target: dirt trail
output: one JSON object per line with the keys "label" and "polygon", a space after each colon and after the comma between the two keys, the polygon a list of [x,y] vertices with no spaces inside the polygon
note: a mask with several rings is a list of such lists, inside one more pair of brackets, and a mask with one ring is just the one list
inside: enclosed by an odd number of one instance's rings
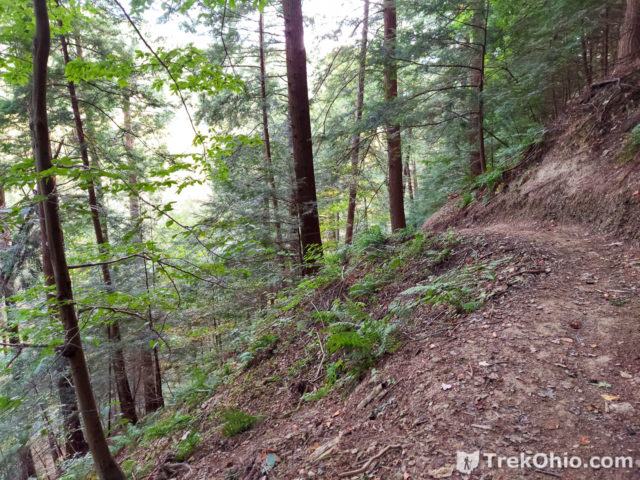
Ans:
{"label": "dirt trail", "polygon": [[[205,452],[193,461],[191,478],[230,478],[335,479],[350,471],[365,470],[372,478],[355,473],[345,478],[411,479],[447,478],[520,479],[640,479],[640,296],[640,250],[609,237],[591,235],[579,227],[562,227],[539,224],[497,225],[459,230],[462,236],[481,237],[493,259],[508,255],[520,260],[520,264],[498,276],[496,295],[482,310],[470,315],[448,335],[420,340],[420,333],[378,366],[375,377],[365,380],[344,399],[329,397],[283,416],[277,410],[288,408],[284,399],[275,402],[274,409],[255,430]],[[489,468],[485,457],[469,477],[456,471],[457,450],[514,456],[551,452],[561,458],[575,456],[587,461],[594,456],[633,456],[637,463],[633,469],[546,468]],[[376,387],[385,381],[383,394],[364,405]],[[419,312],[414,322],[428,324],[430,320]],[[264,467],[273,459],[276,468]]]}

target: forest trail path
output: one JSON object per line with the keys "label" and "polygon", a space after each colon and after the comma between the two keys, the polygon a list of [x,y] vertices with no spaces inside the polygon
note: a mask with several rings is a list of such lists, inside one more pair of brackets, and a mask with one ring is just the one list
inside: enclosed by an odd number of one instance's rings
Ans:
{"label": "forest trail path", "polygon": [[[287,415],[267,414],[262,425],[241,442],[200,458],[192,478],[225,478],[222,465],[243,465],[241,478],[325,479],[363,478],[357,474],[345,477],[340,475],[363,467],[368,460],[383,452],[368,465],[367,471],[379,479],[481,478],[488,479],[640,479],[640,469],[538,468],[511,469],[506,466],[489,468],[484,456],[470,478],[456,471],[456,451],[494,453],[502,456],[541,453],[578,457],[587,462],[593,456],[631,456],[640,463],[640,250],[611,237],[593,235],[581,228],[534,223],[518,224],[506,223],[458,230],[459,235],[480,238],[485,248],[473,254],[494,259],[509,256],[514,267],[498,276],[494,291],[499,293],[479,311],[467,316],[448,335],[429,337],[435,323],[418,311],[413,321],[424,328],[379,366],[373,379],[363,381],[346,398],[326,398]],[[277,456],[277,467],[264,478],[261,472],[271,451]],[[364,405],[376,386],[385,382],[385,392]]]}

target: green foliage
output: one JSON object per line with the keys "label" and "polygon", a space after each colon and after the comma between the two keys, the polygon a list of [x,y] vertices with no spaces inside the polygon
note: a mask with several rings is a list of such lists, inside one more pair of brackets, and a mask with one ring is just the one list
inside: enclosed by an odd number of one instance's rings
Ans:
{"label": "green foliage", "polygon": [[241,410],[237,409],[230,409],[223,412],[220,416],[223,423],[222,430],[222,434],[226,437],[231,437],[249,430],[259,419],[259,417],[250,415],[245,413]]}
{"label": "green foliage", "polygon": [[207,375],[198,365],[191,369],[192,382],[186,387],[177,393],[177,401],[185,404],[188,408],[192,408],[198,405],[212,394],[222,381],[223,373],[220,376],[217,371]]}
{"label": "green foliage", "polygon": [[184,439],[180,440],[176,446],[176,454],[175,456],[176,460],[181,461],[187,460],[193,453],[201,442],[202,438],[198,432],[193,431],[188,433]]}
{"label": "green foliage", "polygon": [[250,345],[250,351],[257,352],[269,350],[273,348],[279,340],[279,336],[272,334],[267,333],[263,335]]}
{"label": "green foliage", "polygon": [[617,163],[619,166],[623,166],[633,159],[640,149],[640,124],[634,127],[630,135],[624,148],[621,153]]}
{"label": "green foliage", "polygon": [[305,402],[314,402],[319,400],[327,396],[330,390],[330,385],[324,385],[313,392],[309,392],[303,395],[302,400]]}
{"label": "green foliage", "polygon": [[491,280],[495,278],[495,267],[508,259],[503,259],[487,265],[474,265],[468,264],[451,270],[442,275],[430,278],[429,283],[425,285],[417,285],[401,292],[398,298],[390,305],[390,312],[401,317],[406,316],[417,306],[427,304],[435,306],[442,305],[449,305],[456,313],[467,313],[475,311],[482,307],[486,298],[486,293],[478,290],[481,281]]}
{"label": "green foliage", "polygon": [[327,371],[327,381],[332,385],[336,380],[338,370],[347,369],[353,377],[357,377],[376,363],[376,361],[386,353],[391,352],[397,347],[398,343],[396,337],[397,327],[390,322],[388,317],[376,320],[357,303],[348,301],[343,304],[337,301],[332,308],[339,320],[330,324],[327,328],[328,336],[325,347],[330,354],[340,351],[344,356],[344,361],[331,364]]}
{"label": "green foliage", "polygon": [[147,427],[144,432],[144,440],[147,441],[157,438],[167,437],[181,430],[188,428],[192,421],[192,416],[189,414],[184,414],[180,411],[176,411],[169,417],[162,421],[155,423],[155,422]]}
{"label": "green foliage", "polygon": [[353,299],[358,300],[369,299],[383,286],[385,282],[371,274],[367,274],[364,278],[350,287],[349,294]]}
{"label": "green foliage", "polygon": [[361,255],[368,253],[378,252],[383,251],[386,240],[386,238],[379,226],[374,226],[358,235],[354,240],[353,245],[357,253]]}

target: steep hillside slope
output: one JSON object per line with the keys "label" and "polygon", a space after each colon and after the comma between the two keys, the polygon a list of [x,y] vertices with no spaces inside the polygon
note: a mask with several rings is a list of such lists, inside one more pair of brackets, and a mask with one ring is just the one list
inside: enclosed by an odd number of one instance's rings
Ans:
{"label": "steep hillside slope", "polygon": [[[425,248],[411,251],[411,262],[398,267],[397,275],[380,285],[374,301],[365,302],[374,319],[382,318],[409,287],[448,283],[439,306],[422,302],[406,315],[395,315],[391,321],[399,327],[400,346],[357,380],[335,385],[314,402],[305,393],[321,390],[326,367],[350,356],[344,352],[328,353],[326,316],[312,314],[327,311],[336,298],[346,299],[368,272],[380,272],[384,262],[399,257],[398,250],[387,258],[364,263],[348,276],[319,289],[290,320],[281,319],[281,328],[270,331],[281,338],[218,386],[215,395],[190,410],[191,424],[147,445],[138,461],[152,465],[151,479],[244,479],[377,478],[381,479],[468,478],[455,470],[457,450],[512,456],[541,452],[587,460],[594,456],[640,456],[639,412],[640,366],[637,345],[640,340],[640,299],[637,294],[640,263],[638,251],[614,238],[589,235],[584,229],[512,223],[463,230],[440,238]],[[471,478],[503,478],[640,479],[639,469],[565,469],[553,467],[491,468],[484,459]],[[226,438],[222,413],[232,408],[260,417],[248,431]],[[468,307],[470,314],[457,307],[452,281],[470,269],[477,272],[458,285],[480,303]],[[176,448],[195,431],[203,438],[202,443],[181,462],[176,459]],[[387,243],[384,249],[399,248]],[[420,287],[420,299],[427,292]]]}
{"label": "steep hillside slope", "polygon": [[504,173],[501,181],[496,183],[496,192],[478,194],[478,201],[460,209],[461,200],[457,197],[425,223],[424,230],[439,229],[453,225],[487,224],[506,219],[539,219],[567,223],[581,223],[601,232],[620,234],[626,238],[640,240],[640,71],[599,84],[572,105],[545,134],[542,143],[533,146],[526,152],[518,166]]}

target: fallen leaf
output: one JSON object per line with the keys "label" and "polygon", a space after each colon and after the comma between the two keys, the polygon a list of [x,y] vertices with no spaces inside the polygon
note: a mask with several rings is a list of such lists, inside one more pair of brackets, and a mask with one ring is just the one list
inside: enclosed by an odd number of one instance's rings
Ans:
{"label": "fallen leaf", "polygon": [[442,386],[442,390],[448,390],[452,388],[452,385],[451,384],[443,383]]}
{"label": "fallen leaf", "polygon": [[406,472],[404,472],[403,475],[403,480],[406,480],[410,478],[410,474]]}
{"label": "fallen leaf", "polygon": [[597,344],[596,344],[591,344],[590,347],[594,349],[599,347],[598,346]]}
{"label": "fallen leaf", "polygon": [[571,322],[569,325],[570,327],[574,329],[578,329],[582,328],[582,326],[581,322]]}
{"label": "fallen leaf", "polygon": [[640,190],[635,190],[637,191],[633,192],[633,196],[637,196],[640,195]]}
{"label": "fallen leaf", "polygon": [[557,430],[559,429],[559,425],[557,424],[552,424],[554,425],[549,425],[547,428],[547,430]]}
{"label": "fallen leaf", "polygon": [[610,402],[614,401],[618,401],[620,399],[619,396],[612,395],[606,394],[602,394],[601,397],[606,401]]}
{"label": "fallen leaf", "polygon": [[573,339],[565,337],[564,338],[560,338],[560,340],[566,343],[574,343]]}
{"label": "fallen leaf", "polygon": [[591,443],[590,439],[586,436],[582,436],[581,438],[580,436],[579,444],[583,446],[590,445]]}
{"label": "fallen leaf", "polygon": [[629,379],[633,378],[632,374],[629,374],[631,373],[625,371],[621,371],[620,374],[621,377]]}
{"label": "fallen leaf", "polygon": [[485,361],[481,361],[480,363],[479,361],[479,366],[484,367],[489,367],[490,365],[491,364]]}
{"label": "fallen leaf", "polygon": [[335,417],[340,415],[344,412],[343,411],[342,409],[338,409],[338,410],[334,412],[332,416]]}

